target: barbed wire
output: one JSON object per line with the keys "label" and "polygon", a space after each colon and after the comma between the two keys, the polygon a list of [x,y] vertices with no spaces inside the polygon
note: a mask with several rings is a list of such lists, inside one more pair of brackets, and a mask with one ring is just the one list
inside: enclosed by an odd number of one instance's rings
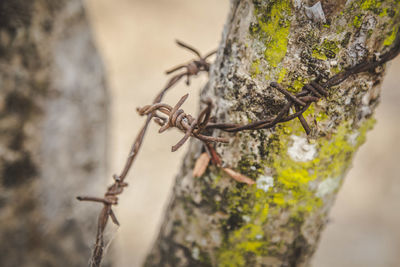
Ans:
{"label": "barbed wire", "polygon": [[[116,225],[120,225],[112,209],[113,206],[118,204],[118,196],[122,193],[124,188],[128,185],[125,180],[130,169],[139,152],[143,142],[145,134],[153,117],[158,118],[158,116],[155,111],[147,112],[147,118],[135,139],[130,151],[128,157],[120,175],[113,174],[114,183],[108,187],[103,198],[84,196],[78,196],[77,199],[81,201],[87,201],[91,202],[102,203],[103,207],[98,217],[98,223],[94,248],[90,261],[91,267],[99,267],[103,258],[104,244],[104,232],[109,219],[110,218]],[[208,72],[210,65],[208,61],[209,57],[215,53],[215,51],[210,52],[203,57],[201,55],[196,49],[180,41],[176,41],[177,45],[183,48],[187,49],[195,54],[197,58],[185,64],[180,65],[168,71],[167,74],[171,74],[180,70],[185,69],[171,77],[165,86],[154,99],[153,104],[160,103],[167,91],[176,84],[184,77],[186,76],[186,84],[190,84],[190,78],[204,72]],[[204,125],[196,124],[197,127],[204,127]],[[217,139],[220,141],[225,141],[221,139]],[[192,134],[193,130],[189,132]]]}
{"label": "barbed wire", "polygon": [[[265,119],[246,124],[218,123],[210,123],[206,125],[205,129],[219,129],[228,132],[235,132],[247,130],[255,130],[271,128],[275,126],[276,124],[289,121],[295,118],[299,119],[306,133],[309,134],[311,130],[308,124],[302,114],[310,107],[311,103],[319,101],[320,98],[328,95],[328,92],[316,82],[312,82],[304,86],[301,92],[295,95],[293,95],[279,84],[273,81],[270,86],[276,89],[286,97],[287,101],[283,107],[275,117]],[[294,108],[295,110],[294,114],[289,114],[290,110]]]}
{"label": "barbed wire", "polygon": [[[207,106],[202,110],[197,118],[193,118],[191,115],[187,114],[180,108],[190,94],[185,94],[174,107],[167,104],[158,103],[142,107],[137,109],[138,113],[142,116],[152,114],[155,120],[161,127],[158,133],[161,133],[170,128],[175,127],[182,131],[185,135],[176,145],[172,146],[172,153],[178,149],[187,141],[190,136],[192,136],[204,142],[217,142],[228,143],[228,139],[204,135],[200,133],[206,126],[209,123],[211,110],[212,106],[211,101],[207,101]],[[167,118],[157,113],[157,111],[168,116]]]}
{"label": "barbed wire", "polygon": [[[226,138],[210,136],[204,133],[217,129],[227,132],[236,132],[248,130],[257,130],[271,128],[280,123],[286,122],[297,118],[308,135],[311,131],[310,127],[305,119],[303,114],[312,104],[329,95],[328,89],[341,83],[351,76],[364,72],[374,71],[378,67],[395,58],[400,52],[400,30],[398,30],[394,44],[391,49],[377,58],[370,60],[366,60],[354,66],[335,75],[324,82],[313,81],[303,86],[301,91],[294,95],[274,81],[269,85],[284,95],[286,102],[276,116],[246,124],[242,124],[219,122],[214,122],[211,117],[212,105],[211,100],[206,101],[206,106],[195,119],[180,108],[187,98],[188,94],[184,95],[175,106],[160,103],[165,93],[185,76],[186,84],[190,85],[190,78],[200,73],[209,71],[210,63],[206,60],[216,52],[214,50],[203,57],[196,49],[177,40],[178,45],[194,53],[198,58],[185,64],[179,65],[166,72],[166,74],[171,74],[180,70],[185,69],[171,78],[166,85],[158,94],[151,105],[147,105],[137,110],[141,116],[147,116],[145,123],[139,132],[133,144],[123,169],[120,175],[113,175],[114,183],[108,187],[106,192],[102,198],[82,196],[77,197],[78,200],[102,203],[103,207],[99,215],[95,245],[91,260],[91,267],[99,267],[103,256],[104,242],[103,234],[109,218],[118,226],[119,223],[112,209],[113,206],[118,204],[118,197],[128,185],[125,181],[127,175],[134,161],[140,150],[147,129],[152,119],[161,126],[159,132],[161,133],[170,128],[177,128],[185,135],[177,144],[172,147],[172,151],[179,149],[191,136],[202,141],[210,155],[203,160],[204,164],[210,161],[215,165],[221,168],[235,180],[249,184],[254,184],[253,180],[230,169],[222,166],[222,161],[209,142],[229,142]],[[204,166],[200,166],[195,176],[199,176],[204,170]]]}
{"label": "barbed wire", "polygon": [[[298,118],[307,135],[311,134],[311,129],[303,115],[304,112],[308,110],[312,103],[317,102],[322,98],[328,97],[330,88],[341,83],[351,76],[363,72],[373,71],[378,67],[397,56],[400,52],[399,38],[398,36],[395,45],[387,52],[376,59],[370,60],[366,60],[361,63],[354,66],[333,76],[323,83],[318,82],[315,80],[303,86],[300,92],[294,95],[282,87],[278,82],[270,82],[270,88],[274,88],[285,96],[286,102],[276,116],[246,124],[219,122],[213,122],[209,119],[202,122],[203,126],[196,129],[196,135],[194,135],[192,130],[189,130],[190,126],[185,126],[185,136],[177,145],[172,148],[175,152],[188,138],[191,135],[201,140],[197,135],[201,134],[202,129],[208,131],[218,129],[227,132],[236,132],[248,130],[256,130],[272,128],[280,123],[286,122]],[[175,113],[187,97],[187,94],[179,100],[177,107],[171,115],[176,118]],[[166,104],[159,105],[145,106],[153,111],[158,108],[167,107],[172,108]],[[210,141],[219,142],[225,139],[216,137],[208,137]],[[211,104],[208,104],[207,112],[210,119]],[[162,128],[161,133],[166,129]]]}
{"label": "barbed wire", "polygon": [[[228,132],[236,132],[246,130],[255,130],[271,128],[280,123],[286,122],[296,118],[298,118],[307,135],[312,131],[302,114],[308,109],[313,102],[318,102],[323,97],[327,97],[329,93],[328,89],[343,82],[351,76],[364,72],[372,72],[378,67],[395,58],[400,52],[400,29],[399,29],[393,46],[390,50],[378,57],[371,60],[367,59],[356,65],[333,76],[323,83],[313,81],[303,86],[301,92],[295,95],[293,95],[276,82],[270,83],[270,86],[276,89],[286,97],[287,102],[275,117],[257,121],[246,124],[222,123],[208,123],[204,129],[219,129]],[[289,114],[289,112],[294,108],[295,113]]]}

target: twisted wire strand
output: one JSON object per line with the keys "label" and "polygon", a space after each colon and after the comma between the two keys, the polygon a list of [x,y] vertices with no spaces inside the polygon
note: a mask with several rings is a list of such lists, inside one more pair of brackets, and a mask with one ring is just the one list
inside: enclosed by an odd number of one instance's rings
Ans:
{"label": "twisted wire strand", "polygon": [[[315,82],[312,82],[302,87],[302,91],[294,95],[293,95],[279,84],[273,81],[270,86],[276,89],[284,95],[287,101],[278,114],[274,117],[261,120],[246,124],[220,123],[208,123],[205,128],[208,129],[219,129],[228,132],[236,132],[246,130],[255,130],[271,128],[275,126],[276,124],[289,121],[295,118],[299,119],[306,133],[308,134],[312,131],[302,114],[307,110],[312,103],[320,100],[320,98],[328,96],[328,93],[324,87]],[[293,107],[295,112],[291,114],[288,114]]]}
{"label": "twisted wire strand", "polygon": [[[373,71],[378,67],[395,58],[400,52],[400,30],[399,28],[393,46],[388,51],[384,53],[377,59],[367,59],[360,63],[331,77],[325,82],[320,84],[315,81],[313,81],[303,86],[301,92],[295,95],[293,95],[276,82],[272,82],[270,86],[276,89],[283,94],[287,100],[286,104],[275,117],[257,121],[247,124],[223,123],[208,123],[205,128],[208,129],[219,129],[228,132],[236,132],[246,130],[254,130],[271,128],[275,126],[276,124],[289,121],[297,117],[308,135],[312,131],[302,114],[306,111],[313,102],[318,102],[320,99],[329,95],[328,89],[341,83],[353,75],[365,72],[369,72]],[[295,112],[293,114],[289,114],[290,108],[294,108]]]}
{"label": "twisted wire strand", "polygon": [[[185,133],[185,135],[178,144],[173,147],[172,151],[175,151],[192,135],[203,141],[207,141],[200,133],[204,130],[209,130],[218,129],[227,132],[237,132],[247,130],[256,130],[272,128],[278,124],[292,120],[296,118],[298,119],[307,135],[311,134],[311,129],[303,115],[304,112],[310,107],[312,103],[318,102],[321,98],[325,98],[329,96],[328,89],[341,83],[353,75],[363,72],[373,71],[377,67],[396,57],[400,52],[400,34],[398,33],[396,38],[396,42],[394,46],[377,60],[366,60],[338,74],[333,76],[324,83],[320,83],[313,81],[303,86],[301,91],[294,95],[284,88],[278,83],[274,82],[270,83],[270,87],[274,88],[285,96],[286,102],[276,116],[246,124],[226,123],[216,123],[210,121],[211,105],[207,106],[208,110],[200,115],[205,115],[209,117],[203,120],[199,123],[189,115],[189,117],[179,108],[187,98],[187,96],[182,97],[178,104],[173,108],[165,104],[161,105],[146,106],[149,110],[147,114],[151,111],[153,112],[158,109],[162,112],[169,116],[169,118],[163,118],[157,115],[157,121],[161,126],[160,133],[171,127],[176,127]],[[221,142],[218,138],[211,137],[213,142]],[[190,122],[183,127],[183,118]]]}
{"label": "twisted wire strand", "polygon": [[202,56],[198,50],[187,44],[181,41],[177,40],[176,39],[176,44],[181,47],[188,50],[197,56],[198,58],[191,61],[185,64],[182,64],[174,67],[170,69],[165,72],[167,75],[175,72],[182,69],[186,69],[186,70],[176,75],[177,79],[181,79],[181,78],[186,76],[186,84],[190,86],[190,77],[198,74],[198,73],[203,71],[208,72],[210,67],[210,63],[207,61],[209,57],[215,54],[217,50],[214,50],[210,52],[204,56]]}
{"label": "twisted wire strand", "polygon": [[[177,144],[171,147],[173,152],[180,148],[189,138],[191,136],[205,142],[218,142],[227,143],[229,139],[205,135],[200,132],[207,126],[211,117],[210,115],[212,108],[211,102],[207,102],[207,106],[202,110],[197,118],[192,117],[190,114],[187,114],[180,108],[189,96],[189,94],[185,94],[174,107],[163,103],[158,103],[142,107],[137,109],[140,116],[151,114],[157,119],[156,121],[161,127],[159,133],[163,132],[170,128],[176,128],[185,134],[184,135]],[[159,113],[166,115],[167,117],[162,116]]]}
{"label": "twisted wire strand", "polygon": [[[109,217],[115,225],[120,225],[112,209],[113,205],[118,205],[118,196],[122,194],[123,190],[128,184],[124,182],[128,173],[132,166],[139,152],[149,125],[153,118],[158,124],[165,124],[165,117],[160,117],[154,112],[151,113],[148,113],[147,117],[142,127],[136,137],[132,145],[127,159],[120,175],[113,175],[114,183],[108,187],[103,197],[78,196],[77,199],[83,201],[102,203],[103,206],[98,217],[96,237],[94,248],[90,261],[90,267],[99,267],[103,258],[104,246],[104,233]],[[170,78],[166,84],[154,99],[153,104],[156,104],[161,102],[165,94],[184,77],[186,77],[186,84],[190,84],[190,78],[204,72],[208,72],[209,70],[210,64],[208,60],[216,51],[212,51],[203,57],[201,55],[196,49],[182,42],[177,41],[178,46],[182,47],[191,51],[196,54],[198,58],[193,60],[188,63],[180,65],[167,72],[167,75],[182,69],[186,69],[186,70],[176,74]],[[203,120],[202,124],[199,124],[199,130],[204,127],[205,121],[209,120],[209,114],[205,114],[208,115]],[[205,136],[199,136],[199,139],[207,140],[211,137]],[[195,130],[192,131],[194,136],[197,134]],[[210,112],[210,106],[208,112]]]}
{"label": "twisted wire strand", "polygon": [[[328,88],[338,85],[351,76],[359,73],[373,71],[378,67],[395,58],[400,52],[400,29],[398,31],[392,48],[375,60],[367,60],[335,75],[322,84],[314,81],[304,86],[299,94],[293,95],[277,83],[271,83],[271,87],[276,89],[285,96],[287,102],[275,117],[247,124],[225,123],[217,123],[211,122],[211,102],[206,103],[206,108],[202,110],[196,119],[185,113],[180,107],[188,97],[184,95],[174,107],[160,103],[166,92],[186,76],[186,84],[189,85],[191,77],[203,72],[209,72],[210,64],[207,60],[215,51],[210,52],[203,57],[196,49],[182,42],[176,41],[179,46],[189,50],[198,57],[186,64],[178,65],[165,73],[170,74],[182,69],[186,69],[173,76],[155,98],[152,104],[139,109],[140,115],[147,115],[146,121],[136,137],[124,166],[120,175],[113,175],[114,183],[108,187],[103,198],[83,196],[76,197],[78,200],[102,203],[103,207],[99,215],[95,246],[90,262],[92,267],[99,267],[103,257],[104,243],[103,236],[109,217],[116,225],[120,225],[112,209],[113,205],[118,205],[118,197],[127,185],[124,181],[142,145],[148,126],[152,119],[161,126],[160,133],[175,126],[186,135],[171,149],[175,151],[184,144],[190,136],[203,140],[206,147],[211,148],[210,142],[228,142],[228,139],[201,134],[205,130],[219,129],[227,132],[236,132],[244,130],[268,129],[279,123],[285,122],[298,118],[307,134],[311,131],[302,114],[306,111],[313,102],[317,102],[323,97],[328,97]],[[215,154],[211,159],[216,164],[222,164]],[[290,113],[291,108],[295,113]]]}

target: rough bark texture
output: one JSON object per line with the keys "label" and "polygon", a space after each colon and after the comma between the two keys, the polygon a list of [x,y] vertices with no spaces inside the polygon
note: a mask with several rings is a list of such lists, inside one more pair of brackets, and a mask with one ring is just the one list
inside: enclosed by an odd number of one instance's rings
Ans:
{"label": "rough bark texture", "polygon": [[96,210],[75,200],[75,195],[96,191],[96,185],[103,186],[106,166],[106,125],[107,119],[105,82],[102,64],[94,46],[81,0],[58,1],[40,0],[30,1],[2,0],[0,4],[0,195],[0,265],[5,267],[10,266],[85,266],[90,255],[90,248],[94,231],[93,226],[89,227],[96,219]]}
{"label": "rough bark texture", "polygon": [[[307,137],[299,122],[295,120],[278,125],[274,129],[242,132],[235,135],[229,135],[232,141],[227,145],[218,144],[217,149],[225,164],[254,179],[257,183],[252,186],[237,183],[222,173],[218,168],[211,166],[201,178],[194,179],[191,172],[196,158],[201,153],[201,144],[193,141],[177,179],[160,234],[144,266],[308,266],[312,255],[316,248],[320,234],[328,219],[328,213],[357,149],[365,140],[366,132],[374,125],[373,112],[379,100],[380,88],[384,67],[372,73],[364,73],[350,78],[339,86],[331,88],[329,97],[318,102],[307,111],[306,118],[314,131]],[[396,35],[400,19],[400,2],[371,0],[338,1],[328,0],[322,1],[322,11],[318,7],[308,8],[318,1],[284,0],[234,0],[215,63],[212,69],[209,83],[202,93],[202,98],[211,97],[216,105],[215,115],[218,121],[245,123],[277,114],[285,99],[280,93],[268,86],[271,81],[277,81],[294,92],[300,90],[304,84],[316,78],[326,79],[346,68],[355,65],[376,51],[376,56],[390,48]]]}

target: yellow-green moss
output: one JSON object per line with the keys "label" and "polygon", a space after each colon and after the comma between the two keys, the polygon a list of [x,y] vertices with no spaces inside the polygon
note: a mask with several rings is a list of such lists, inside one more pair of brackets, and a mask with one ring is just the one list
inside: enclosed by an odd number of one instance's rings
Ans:
{"label": "yellow-green moss", "polygon": [[361,7],[362,10],[372,10],[378,8],[382,5],[382,0],[363,0],[360,7]]}
{"label": "yellow-green moss", "polygon": [[339,47],[336,43],[335,41],[330,41],[332,40],[325,39],[322,44],[321,46],[314,46],[312,52],[312,57],[322,60],[326,60],[329,58],[335,58],[337,53],[339,52]]}
{"label": "yellow-green moss", "polygon": [[255,13],[260,30],[259,37],[265,44],[264,56],[268,63],[273,67],[277,67],[278,65],[283,59],[286,54],[291,22],[288,17],[291,15],[291,0],[280,0],[278,1],[274,1],[267,7],[259,7],[255,9]]}
{"label": "yellow-green moss", "polygon": [[331,71],[332,74],[337,74],[342,71],[342,70],[338,64],[337,66],[331,67],[330,71]]}
{"label": "yellow-green moss", "polygon": [[365,121],[360,127],[357,131],[358,131],[358,135],[355,146],[358,148],[360,146],[366,141],[366,136],[368,131],[372,130],[376,122],[376,121],[372,116],[371,118]]}
{"label": "yellow-green moss", "polygon": [[247,221],[244,225],[230,233],[229,236],[220,250],[218,254],[218,266],[247,266],[246,263],[245,256],[250,253],[256,255],[262,255],[268,246],[268,240],[264,235],[263,227],[268,220],[269,208],[269,204],[267,203],[268,195],[263,191],[258,189],[254,186],[249,186],[237,190],[246,191],[246,204],[242,205],[238,204],[243,200],[235,196],[238,194],[233,194],[229,199],[231,212],[237,212],[239,209],[242,216],[247,216]]}
{"label": "yellow-green moss", "polygon": [[[374,119],[369,119],[363,123],[361,127],[355,130],[358,135],[355,145],[349,141],[349,137],[354,133],[348,123],[344,122],[330,138],[322,138],[316,143],[318,154],[313,160],[304,162],[298,162],[291,159],[287,151],[291,144],[291,140],[290,136],[282,134],[286,131],[284,128],[291,128],[292,134],[298,133],[302,131],[301,127],[296,121],[292,121],[280,127],[279,131],[282,137],[272,146],[272,153],[271,166],[275,171],[274,179],[275,181],[274,189],[280,189],[276,193],[272,193],[272,198],[279,200],[274,202],[282,207],[290,208],[294,217],[300,212],[308,212],[321,205],[321,201],[310,188],[309,182],[316,180],[321,181],[329,177],[338,177],[342,175],[349,166],[354,153],[361,144],[365,141],[365,137],[367,130],[371,129],[374,123]],[[284,196],[284,203],[282,200],[282,193]]]}
{"label": "yellow-green moss", "polygon": [[320,60],[325,60],[323,61],[327,60],[327,58],[325,54],[323,53],[322,49],[318,47],[314,47],[312,51],[312,57]]}
{"label": "yellow-green moss", "polygon": [[300,91],[300,89],[302,89],[305,84],[302,80],[301,77],[297,79],[293,82],[292,88],[296,90],[296,91]]}
{"label": "yellow-green moss", "polygon": [[380,17],[384,17],[388,15],[388,11],[387,13],[388,9],[389,8],[384,8],[383,10],[379,15]]}
{"label": "yellow-green moss", "polygon": [[[330,177],[342,177],[350,165],[352,157],[357,149],[365,140],[366,133],[374,124],[374,119],[368,119],[357,129],[353,130],[349,123],[343,122],[331,137],[320,138],[316,143],[318,154],[314,159],[304,162],[294,161],[287,152],[292,143],[291,134],[303,135],[303,130],[296,120],[278,126],[276,135],[268,145],[270,157],[263,163],[273,170],[274,186],[266,192],[255,185],[232,188],[226,197],[229,204],[228,213],[247,217],[238,228],[230,232],[222,247],[217,255],[218,266],[248,266],[246,259],[250,254],[258,256],[266,256],[273,251],[273,247],[278,248],[278,244],[272,244],[271,237],[265,235],[268,231],[264,229],[270,219],[275,218],[284,211],[289,212],[294,221],[302,221],[305,214],[313,212],[323,204],[323,199],[317,196],[316,188],[311,186],[310,182],[316,181],[319,183]],[[354,133],[358,134],[354,142],[351,138]]]}
{"label": "yellow-green moss", "polygon": [[282,68],[280,72],[279,73],[277,82],[279,83],[283,83],[282,82],[284,79],[287,72],[287,69],[286,68]]}
{"label": "yellow-green moss", "polygon": [[[268,153],[268,158],[261,163],[251,158],[245,158],[245,163],[240,166],[239,170],[254,179],[261,176],[266,168],[274,180],[274,185],[266,191],[257,188],[257,185],[238,185],[224,193],[226,203],[225,212],[231,216],[236,216],[238,222],[226,232],[226,236],[217,254],[217,266],[249,266],[248,257],[255,256],[271,256],[277,248],[286,245],[266,235],[272,231],[268,226],[272,220],[279,220],[278,216],[285,212],[289,214],[291,220],[298,222],[317,210],[323,205],[324,198],[317,194],[318,184],[329,178],[341,180],[341,178],[350,165],[355,152],[365,140],[366,133],[374,124],[374,119],[368,119],[357,129],[348,122],[344,122],[332,133],[315,141],[317,153],[314,159],[304,162],[299,162],[292,159],[288,153],[288,149],[293,145],[292,135],[305,136],[303,128],[297,119],[277,126],[275,134],[265,143],[265,149]],[[265,44],[264,56],[270,67],[268,70],[260,69],[260,61],[254,61],[251,67],[251,73],[252,77],[262,72],[267,79],[273,79],[280,83],[285,81],[292,91],[299,91],[308,81],[301,78],[294,79],[293,75],[280,65],[286,54],[288,37],[290,30],[290,1],[269,1],[267,9],[264,4],[256,5],[255,13],[257,20],[258,27],[251,28],[251,33]],[[339,52],[339,41],[326,39],[322,40],[317,39],[313,44],[318,44],[312,48],[312,57],[322,60],[335,57]],[[319,122],[327,120],[329,116],[313,104],[304,115],[311,123],[311,114]],[[357,7],[363,10],[373,10],[381,6],[380,1],[369,0],[367,1],[357,1]],[[343,30],[361,26],[363,17],[367,11],[354,17],[353,23],[346,24]],[[346,47],[352,35],[347,33],[341,42],[341,46]],[[340,71],[340,67],[332,67],[332,72],[336,73]],[[253,165],[258,168],[250,170]],[[380,14],[387,11],[383,9]]]}
{"label": "yellow-green moss", "polygon": [[255,78],[260,72],[260,59],[256,59],[251,65],[250,73],[252,78]]}
{"label": "yellow-green moss", "polygon": [[388,36],[387,37],[384,41],[384,46],[390,46],[394,41],[396,37],[398,31],[398,27],[394,27],[390,35]]}
{"label": "yellow-green moss", "polygon": [[353,24],[356,28],[359,28],[361,26],[362,20],[363,15],[359,14],[360,15],[357,15],[354,17]]}
{"label": "yellow-green moss", "polygon": [[329,119],[329,118],[325,112],[323,111],[321,111],[317,113],[316,117],[316,121],[319,122],[325,121]]}
{"label": "yellow-green moss", "polygon": [[297,93],[300,92],[303,87],[307,82],[308,84],[308,79],[304,78],[301,75],[294,80],[288,89],[289,91],[293,93]]}

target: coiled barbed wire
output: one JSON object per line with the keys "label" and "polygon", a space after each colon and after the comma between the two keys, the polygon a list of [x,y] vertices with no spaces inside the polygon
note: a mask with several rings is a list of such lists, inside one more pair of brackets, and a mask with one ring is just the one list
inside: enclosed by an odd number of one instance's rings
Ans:
{"label": "coiled barbed wire", "polygon": [[[186,49],[194,53],[198,58],[191,61],[185,64],[179,65],[170,69],[165,72],[168,75],[173,73],[181,69],[186,69],[186,70],[176,75],[170,80],[171,86],[181,79],[181,78],[186,76],[186,84],[190,86],[190,77],[196,75],[201,72],[208,72],[210,67],[210,63],[206,60],[210,57],[216,53],[216,49],[208,53],[203,57],[198,50],[189,45],[182,42],[176,39],[176,44],[181,47]],[[168,82],[167,86],[170,84]]]}
{"label": "coiled barbed wire", "polygon": [[[90,267],[99,267],[103,258],[104,242],[104,233],[109,217],[116,225],[120,225],[112,209],[113,205],[118,205],[118,197],[123,191],[123,190],[128,184],[124,182],[131,167],[139,152],[144,139],[145,134],[151,121],[155,115],[155,112],[150,112],[147,116],[146,120],[135,139],[120,175],[113,174],[114,183],[108,187],[103,198],[86,196],[78,196],[77,199],[83,201],[102,203],[103,207],[99,214],[97,226],[96,239],[94,249],[90,261]],[[181,47],[189,50],[199,57],[185,64],[180,65],[168,71],[167,74],[170,74],[184,68],[186,70],[175,75],[170,78],[167,83],[154,99],[153,104],[156,104],[161,102],[166,92],[180,81],[184,77],[186,77],[186,84],[190,84],[190,77],[196,76],[201,73],[209,71],[210,64],[208,61],[209,57],[215,54],[215,50],[207,54],[203,58],[201,55],[196,49],[180,41],[175,42]],[[204,124],[198,124],[203,128]]]}
{"label": "coiled barbed wire", "polygon": [[96,235],[96,239],[94,248],[90,262],[91,266],[100,266],[103,254],[104,246],[104,240],[103,236],[109,218],[111,218],[112,222],[118,226],[120,225],[115,214],[112,209],[112,206],[118,204],[118,195],[123,192],[124,187],[128,186],[128,184],[124,182],[116,175],[113,175],[114,183],[108,187],[106,192],[103,198],[83,196],[78,196],[77,199],[81,201],[86,201],[102,203],[103,204],[103,208],[99,214]]}
{"label": "coiled barbed wire", "polygon": [[[178,45],[193,52],[199,58],[178,66],[166,72],[168,75],[182,69],[186,70],[173,76],[153,101],[153,105],[146,106],[138,111],[147,116],[146,120],[135,140],[123,169],[120,175],[113,175],[114,183],[108,187],[103,198],[91,197],[77,197],[78,200],[102,203],[103,207],[99,215],[95,246],[91,259],[91,267],[99,267],[103,256],[104,241],[103,234],[109,218],[117,225],[120,225],[111,207],[118,204],[118,196],[128,184],[124,181],[141,147],[148,125],[153,118],[161,126],[160,131],[164,131],[174,126],[186,134],[173,148],[174,152],[192,136],[202,140],[211,153],[211,160],[216,166],[221,166],[221,160],[208,142],[228,142],[225,138],[214,137],[202,134],[203,131],[218,129],[228,132],[236,132],[246,130],[254,130],[271,128],[277,124],[298,118],[307,134],[311,131],[302,114],[315,102],[328,95],[328,89],[341,83],[351,76],[363,72],[373,71],[378,67],[395,58],[400,52],[400,28],[391,49],[376,59],[364,61],[335,75],[323,83],[313,81],[303,87],[300,93],[294,95],[274,82],[269,85],[285,95],[287,102],[275,117],[247,124],[221,123],[210,122],[211,103],[202,111],[197,119],[186,114],[179,108],[186,99],[186,95],[173,107],[166,104],[160,104],[164,94],[180,80],[186,76],[186,84],[190,84],[190,77],[194,76],[201,72],[209,72],[210,63],[206,60],[216,52],[210,52],[204,57],[194,48],[177,40]],[[169,117],[161,116],[158,111]],[[288,113],[294,107],[294,113]]]}
{"label": "coiled barbed wire", "polygon": [[[280,123],[289,121],[297,117],[300,121],[307,134],[311,132],[310,128],[302,114],[306,111],[313,102],[317,102],[320,98],[328,95],[328,92],[316,82],[312,82],[304,86],[300,93],[293,95],[288,91],[283,88],[277,83],[273,82],[270,85],[286,96],[287,102],[277,115],[273,118],[258,121],[248,124],[214,123],[210,121],[212,105],[211,100],[206,101],[207,107],[200,112],[199,117],[196,119],[186,113],[180,108],[187,98],[188,94],[183,96],[174,107],[163,103],[157,103],[136,109],[141,116],[152,114],[155,120],[161,127],[159,133],[163,132],[169,128],[175,127],[185,133],[184,137],[175,145],[172,148],[172,153],[178,149],[192,136],[204,142],[218,142],[227,143],[228,139],[219,137],[215,137],[201,134],[203,130],[218,129],[228,132],[235,132],[247,130],[255,130],[271,128]],[[168,116],[168,118],[162,116],[156,113],[158,111]],[[289,112],[294,107],[296,112],[290,115]]]}
{"label": "coiled barbed wire", "polygon": [[[172,146],[172,153],[178,149],[187,141],[190,136],[192,136],[204,142],[218,142],[227,143],[229,139],[225,138],[215,137],[201,134],[202,130],[206,127],[209,122],[212,106],[212,104],[210,100],[206,102],[207,106],[202,110],[197,118],[193,118],[191,115],[187,114],[180,108],[189,96],[189,94],[185,94],[174,107],[167,104],[159,103],[142,107],[137,109],[138,113],[142,116],[152,114],[156,121],[161,127],[158,133],[161,133],[170,128],[174,127],[185,133],[184,137],[179,141],[176,145]],[[157,111],[168,116],[168,117],[161,116]]]}
{"label": "coiled barbed wire", "polygon": [[[276,82],[273,82],[269,85],[285,95],[287,102],[275,117],[257,121],[247,124],[223,123],[209,123],[204,129],[219,129],[228,132],[236,132],[246,130],[255,130],[271,128],[275,126],[276,124],[289,121],[296,118],[299,119],[306,133],[308,134],[312,131],[302,114],[308,109],[313,102],[318,102],[323,97],[327,97],[329,93],[328,89],[343,82],[351,76],[364,72],[373,72],[378,67],[395,58],[400,52],[400,28],[398,31],[392,48],[375,59],[367,59],[356,65],[333,76],[323,83],[318,83],[317,81],[313,81],[303,86],[301,92],[295,95],[293,95]],[[295,112],[291,114],[288,112],[294,107]]]}
{"label": "coiled barbed wire", "polygon": [[[302,87],[302,91],[295,95],[293,95],[279,84],[273,81],[270,86],[276,89],[284,95],[287,100],[287,102],[275,117],[257,121],[247,124],[219,123],[210,123],[206,125],[205,129],[219,129],[228,132],[236,132],[246,130],[255,130],[271,128],[275,126],[276,124],[289,121],[295,118],[299,119],[306,133],[308,134],[312,131],[302,114],[308,109],[313,102],[319,101],[321,97],[325,97],[329,94],[325,89],[316,82],[312,82]],[[293,114],[289,114],[290,110],[294,107],[295,112]]]}

